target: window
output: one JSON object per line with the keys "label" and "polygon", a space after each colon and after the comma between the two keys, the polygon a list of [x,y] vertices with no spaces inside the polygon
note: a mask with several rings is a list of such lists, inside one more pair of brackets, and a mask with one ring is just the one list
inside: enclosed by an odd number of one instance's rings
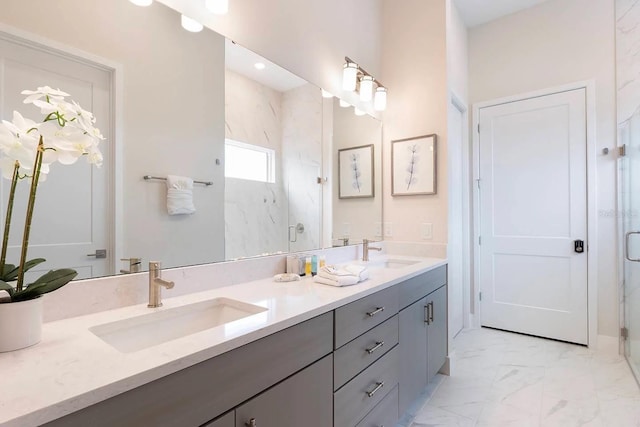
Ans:
{"label": "window", "polygon": [[227,139],[225,141],[225,177],[273,183],[275,182],[275,151],[271,149]]}

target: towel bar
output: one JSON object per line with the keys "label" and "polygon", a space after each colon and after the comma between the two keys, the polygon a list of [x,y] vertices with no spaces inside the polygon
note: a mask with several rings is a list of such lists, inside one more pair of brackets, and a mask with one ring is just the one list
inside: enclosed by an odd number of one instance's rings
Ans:
{"label": "towel bar", "polygon": [[[146,175],[142,177],[145,180],[162,180],[166,182],[167,178],[161,177],[157,177],[149,175]],[[213,181],[200,181],[194,180],[193,182],[196,184],[202,184],[206,186],[210,186],[213,185]]]}

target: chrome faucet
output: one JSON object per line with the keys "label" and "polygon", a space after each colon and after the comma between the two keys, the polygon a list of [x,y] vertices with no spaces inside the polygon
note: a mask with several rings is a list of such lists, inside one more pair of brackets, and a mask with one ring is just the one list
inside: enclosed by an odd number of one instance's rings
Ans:
{"label": "chrome faucet", "polygon": [[142,258],[133,257],[131,258],[121,259],[121,261],[128,261],[129,263],[129,270],[120,269],[120,273],[125,274],[131,274],[140,272],[142,262]]}
{"label": "chrome faucet", "polygon": [[161,296],[161,286],[170,289],[174,287],[174,282],[161,279],[161,263],[157,261],[151,261],[149,264],[149,300],[148,307],[153,308],[162,307]]}
{"label": "chrome faucet", "polygon": [[367,239],[363,239],[363,261],[369,261],[369,252],[370,250],[381,251],[382,249],[383,248],[370,246],[371,242]]}

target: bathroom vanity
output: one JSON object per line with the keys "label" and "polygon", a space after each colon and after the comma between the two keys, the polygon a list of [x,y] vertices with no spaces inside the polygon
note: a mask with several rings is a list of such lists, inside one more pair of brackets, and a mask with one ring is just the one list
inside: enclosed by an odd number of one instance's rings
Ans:
{"label": "bathroom vanity", "polygon": [[[87,330],[111,320],[145,312],[141,307],[130,307],[46,324],[45,329],[81,324],[86,332],[59,342],[46,342],[25,351],[0,356],[0,369],[9,366],[10,359],[19,360],[24,368],[47,353],[51,370],[70,358],[54,353],[75,351],[74,369],[48,373],[59,378],[42,378],[50,403],[28,411],[26,401],[23,413],[13,417],[0,416],[0,425],[15,426],[127,426],[290,427],[364,427],[394,424],[446,361],[447,350],[446,297],[447,266],[445,260],[416,258],[410,263],[390,267],[389,262],[371,266],[372,278],[359,285],[337,288],[316,284],[310,280],[285,284],[262,280],[165,300],[165,312],[181,305],[198,305],[221,296],[263,306],[266,310],[217,327],[150,347],[118,350],[111,344]],[[29,375],[28,381],[33,388],[39,381]],[[5,395],[0,401],[3,405],[11,403]],[[27,394],[28,383],[17,394]],[[75,379],[65,375],[75,370]],[[60,386],[56,397],[54,388]]]}

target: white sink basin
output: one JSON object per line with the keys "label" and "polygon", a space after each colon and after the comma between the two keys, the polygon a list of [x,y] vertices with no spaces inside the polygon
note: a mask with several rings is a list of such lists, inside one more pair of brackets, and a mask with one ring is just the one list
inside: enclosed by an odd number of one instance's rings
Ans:
{"label": "white sink basin", "polygon": [[124,353],[134,352],[202,331],[229,323],[267,310],[266,308],[226,298],[214,299],[169,309],[162,310],[139,316],[91,327],[90,331],[111,346]]}
{"label": "white sink basin", "polygon": [[412,260],[396,259],[388,259],[384,260],[378,261],[373,261],[369,264],[371,268],[385,268],[394,269],[401,268],[416,264],[421,261]]}

